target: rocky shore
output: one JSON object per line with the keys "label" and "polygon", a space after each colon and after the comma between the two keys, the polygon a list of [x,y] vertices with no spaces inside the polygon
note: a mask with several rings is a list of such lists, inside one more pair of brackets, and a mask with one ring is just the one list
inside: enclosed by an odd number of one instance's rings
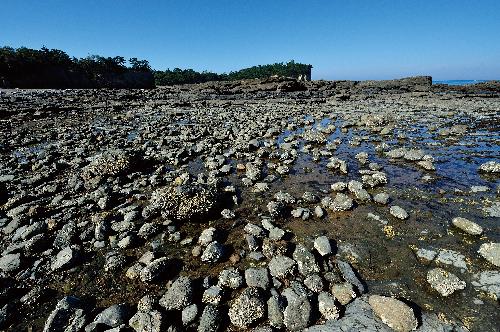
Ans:
{"label": "rocky shore", "polygon": [[500,331],[500,89],[498,81],[460,88],[433,84],[429,76],[390,81],[321,81],[305,82],[280,78],[167,87],[145,90],[0,90],[0,330],[13,331],[389,331]]}

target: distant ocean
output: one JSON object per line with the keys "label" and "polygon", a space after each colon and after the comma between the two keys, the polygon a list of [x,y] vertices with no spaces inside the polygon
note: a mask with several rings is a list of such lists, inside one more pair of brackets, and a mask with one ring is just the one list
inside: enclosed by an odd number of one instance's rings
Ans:
{"label": "distant ocean", "polygon": [[488,80],[438,80],[431,82],[434,84],[438,84],[457,85],[467,85],[485,82],[488,82]]}

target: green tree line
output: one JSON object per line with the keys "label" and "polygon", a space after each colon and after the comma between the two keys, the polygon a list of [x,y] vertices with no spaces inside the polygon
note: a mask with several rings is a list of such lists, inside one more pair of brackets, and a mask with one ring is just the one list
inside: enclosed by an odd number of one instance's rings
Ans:
{"label": "green tree line", "polygon": [[226,81],[246,79],[265,78],[270,77],[275,75],[280,76],[297,78],[303,74],[310,80],[312,65],[297,63],[293,60],[286,63],[277,63],[265,65],[261,65],[221,74],[205,71],[201,72],[197,72],[192,69],[182,69],[176,68],[172,70],[168,69],[164,71],[154,71],[156,85],[169,85],[184,84],[201,83],[209,81]]}
{"label": "green tree line", "polygon": [[[120,56],[110,57],[104,57],[97,55],[92,55],[82,58],[71,57],[63,51],[56,49],[49,49],[43,46],[40,50],[21,47],[16,49],[11,47],[0,47],[0,83],[5,82],[18,82],[35,81],[35,77],[40,77],[45,78],[47,87],[60,84],[64,85],[69,80],[68,75],[75,79],[83,78],[91,84],[99,85],[99,80],[106,76],[123,74],[131,72],[144,72],[153,73],[147,60],[140,60],[136,58],[132,58],[127,61],[124,57]],[[13,83],[16,88],[19,83]],[[54,73],[53,77],[52,79],[50,73]]]}
{"label": "green tree line", "polygon": [[151,87],[155,85],[169,85],[199,83],[210,81],[227,81],[245,79],[266,78],[274,75],[297,78],[302,75],[310,79],[312,65],[297,63],[292,60],[286,63],[277,63],[265,65],[261,65],[221,74],[206,71],[198,72],[191,69],[168,69],[164,71],[153,71],[147,60],[140,60],[136,58],[126,60],[123,56],[107,57],[92,55],[82,58],[71,57],[63,51],[44,47],[38,50],[24,47],[14,48],[5,46],[0,48],[0,87],[55,88],[78,87],[116,87],[116,81],[121,81],[119,87]]}

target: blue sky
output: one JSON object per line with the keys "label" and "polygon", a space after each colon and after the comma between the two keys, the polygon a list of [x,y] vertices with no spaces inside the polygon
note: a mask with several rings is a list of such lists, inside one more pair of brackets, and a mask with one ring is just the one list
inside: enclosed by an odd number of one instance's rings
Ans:
{"label": "blue sky", "polygon": [[147,59],[155,70],[175,67],[224,72],[254,65],[286,61],[292,59],[313,65],[313,79],[384,79],[423,74],[430,74],[436,79],[500,79],[500,0],[494,0],[390,0],[306,0],[180,0],[176,1],[120,0],[1,0],[0,5],[0,45],[59,48],[73,56],[82,57],[91,54],[110,56],[119,55]]}

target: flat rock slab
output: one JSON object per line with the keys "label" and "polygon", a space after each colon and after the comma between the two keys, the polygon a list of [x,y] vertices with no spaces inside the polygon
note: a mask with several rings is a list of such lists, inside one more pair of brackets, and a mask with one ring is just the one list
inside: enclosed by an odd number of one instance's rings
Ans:
{"label": "flat rock slab", "polygon": [[472,285],[491,295],[493,295],[497,300],[500,299],[500,271],[496,271],[492,270],[493,271],[485,271],[478,273],[474,274],[472,278]]}
{"label": "flat rock slab", "polygon": [[407,332],[416,329],[418,322],[412,309],[405,303],[394,298],[376,295],[369,296],[369,304],[376,315],[386,324],[393,329],[400,332]]}

